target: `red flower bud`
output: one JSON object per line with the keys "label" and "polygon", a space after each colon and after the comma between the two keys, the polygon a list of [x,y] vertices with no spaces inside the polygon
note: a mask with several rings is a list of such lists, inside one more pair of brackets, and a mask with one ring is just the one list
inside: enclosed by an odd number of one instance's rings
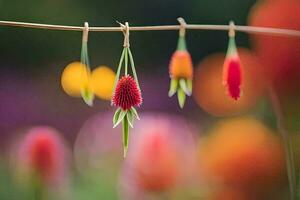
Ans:
{"label": "red flower bud", "polygon": [[122,108],[124,110],[128,110],[132,107],[135,106],[139,106],[143,103],[142,102],[141,92],[135,80],[129,75],[124,75],[118,82],[112,99],[112,103],[114,106],[118,106]]}
{"label": "red flower bud", "polygon": [[231,97],[236,100],[239,98],[240,98],[241,93],[242,73],[241,65],[239,57],[236,55],[232,56],[228,56],[225,61],[223,68],[223,85],[227,87],[228,92]]}

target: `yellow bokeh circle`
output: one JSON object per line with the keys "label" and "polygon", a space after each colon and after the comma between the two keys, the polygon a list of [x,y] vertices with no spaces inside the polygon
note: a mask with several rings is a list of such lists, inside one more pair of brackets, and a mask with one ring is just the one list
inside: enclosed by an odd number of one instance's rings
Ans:
{"label": "yellow bokeh circle", "polygon": [[87,89],[97,96],[99,98],[106,100],[110,100],[112,96],[113,90],[112,92],[115,79],[115,74],[113,70],[106,66],[100,66],[96,68],[90,73],[87,67],[83,64],[79,62],[73,62],[67,65],[62,74],[61,79],[61,84],[64,91],[69,95],[73,97],[81,97],[82,91],[83,89]]}
{"label": "yellow bokeh circle", "polygon": [[68,65],[67,65],[63,71],[61,78],[61,85],[64,91],[69,95],[75,97],[80,97],[82,88],[83,87],[86,85],[90,85],[86,83],[88,83],[88,73],[87,69],[85,65],[79,62],[73,62]]}
{"label": "yellow bokeh circle", "polygon": [[91,78],[91,86],[93,89],[95,95],[100,98],[106,100],[110,100],[112,96],[113,90],[112,92],[115,79],[115,72],[108,67],[104,66],[99,66],[93,70]]}

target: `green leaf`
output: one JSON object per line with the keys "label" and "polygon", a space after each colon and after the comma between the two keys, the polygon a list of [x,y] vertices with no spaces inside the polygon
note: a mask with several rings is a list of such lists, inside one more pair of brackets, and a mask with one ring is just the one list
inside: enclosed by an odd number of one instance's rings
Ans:
{"label": "green leaf", "polygon": [[193,83],[192,79],[187,79],[187,88],[190,94],[192,94],[193,87]]}
{"label": "green leaf", "polygon": [[185,103],[186,96],[184,92],[180,87],[177,92],[178,101],[181,108],[183,108]]}
{"label": "green leaf", "polygon": [[174,95],[176,93],[178,85],[178,80],[176,79],[171,79],[169,92],[168,93],[169,98],[170,97]]}
{"label": "green leaf", "polygon": [[116,122],[113,127],[114,128],[123,120],[126,115],[127,111],[125,111],[121,109],[120,113],[117,120],[116,121]]}
{"label": "green leaf", "polygon": [[132,108],[130,109],[132,113],[136,119],[140,120],[139,116],[135,108],[134,107],[130,107]]}
{"label": "green leaf", "polygon": [[132,72],[135,80],[137,83],[139,90],[140,88],[140,87],[136,71],[133,57],[132,53],[129,47],[128,48],[129,60],[130,60]]}
{"label": "green leaf", "polygon": [[90,106],[93,106],[94,95],[92,91],[86,87],[81,90],[81,95],[85,103]]}
{"label": "green leaf", "polygon": [[184,92],[186,95],[190,96],[191,94],[189,90],[188,89],[187,84],[185,79],[180,79],[179,82],[180,87]]}
{"label": "green leaf", "polygon": [[127,152],[128,148],[129,138],[129,131],[128,120],[126,119],[128,117],[125,117],[125,118],[122,122],[123,138],[123,145],[124,157],[126,157]]}
{"label": "green leaf", "polygon": [[120,112],[121,112],[121,108],[118,108],[115,112],[113,118],[113,125],[115,125],[119,118]]}
{"label": "green leaf", "polygon": [[122,66],[123,60],[124,60],[125,52],[125,50],[126,52],[125,47],[122,52],[118,67],[114,83],[113,90],[112,90],[114,94],[115,89],[119,79]]}
{"label": "green leaf", "polygon": [[127,113],[127,119],[129,124],[131,128],[133,128],[134,116],[134,115],[130,109]]}
{"label": "green leaf", "polygon": [[125,75],[129,74],[128,73],[128,47],[125,47]]}

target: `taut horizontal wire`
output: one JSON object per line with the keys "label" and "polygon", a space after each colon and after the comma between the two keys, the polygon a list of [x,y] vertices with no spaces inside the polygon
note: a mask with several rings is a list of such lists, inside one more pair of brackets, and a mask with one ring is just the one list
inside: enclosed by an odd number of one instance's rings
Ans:
{"label": "taut horizontal wire", "polygon": [[[280,36],[280,35],[285,36],[289,36],[300,37],[300,31],[296,30],[288,29],[265,27],[245,26],[235,25],[234,30],[238,32],[243,32],[253,34],[262,34]],[[0,26],[8,26],[28,28],[44,29],[51,30],[55,30],[78,31],[83,31],[84,27],[78,26],[55,25],[49,24],[29,23],[25,22],[5,21],[0,21]],[[180,30],[181,25],[160,25],[156,26],[130,26],[129,29],[131,31],[153,31],[176,30]],[[187,29],[194,30],[208,30],[227,31],[230,29],[230,25],[210,25],[198,24],[200,25],[194,24],[188,24],[184,27]],[[89,31],[100,32],[111,32],[122,31],[125,29],[122,27],[89,27]]]}

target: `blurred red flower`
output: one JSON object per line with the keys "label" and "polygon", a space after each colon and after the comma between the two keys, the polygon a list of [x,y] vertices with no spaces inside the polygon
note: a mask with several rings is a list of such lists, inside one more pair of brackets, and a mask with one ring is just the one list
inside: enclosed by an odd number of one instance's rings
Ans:
{"label": "blurred red flower", "polygon": [[[273,36],[258,34],[253,34],[251,37],[255,50],[260,60],[264,66],[265,74],[271,81],[281,92],[289,90],[299,93],[298,92],[300,88],[300,81],[299,77],[300,71],[300,39],[297,37]],[[300,30],[300,0],[273,0],[271,1],[259,1],[253,8],[250,14],[249,21],[249,25],[255,26],[268,27],[291,29]]]}
{"label": "blurred red flower", "polygon": [[192,131],[193,129],[181,118],[158,113],[156,114],[144,114],[141,116],[143,120],[137,122],[131,139],[132,145],[128,152],[128,156],[124,165],[124,170],[122,174],[122,183],[124,194],[122,197],[126,196],[130,199],[146,199],[148,195],[169,195],[178,188],[184,190],[185,184],[195,178],[196,167],[195,166],[195,139]]}
{"label": "blurred red flower", "polygon": [[22,165],[29,169],[32,174],[36,178],[43,184],[57,184],[63,177],[65,170],[66,159],[66,155],[65,148],[61,139],[55,130],[51,128],[47,127],[37,127],[30,129],[28,133],[22,142],[19,150],[20,160],[22,163]]}
{"label": "blurred red flower", "polygon": [[159,191],[166,190],[173,186],[176,181],[178,174],[178,161],[174,144],[170,140],[167,136],[160,132],[154,132],[149,134],[143,139],[139,145],[140,148],[136,156],[136,159],[133,164],[135,169],[138,185],[142,188],[147,191]]}

